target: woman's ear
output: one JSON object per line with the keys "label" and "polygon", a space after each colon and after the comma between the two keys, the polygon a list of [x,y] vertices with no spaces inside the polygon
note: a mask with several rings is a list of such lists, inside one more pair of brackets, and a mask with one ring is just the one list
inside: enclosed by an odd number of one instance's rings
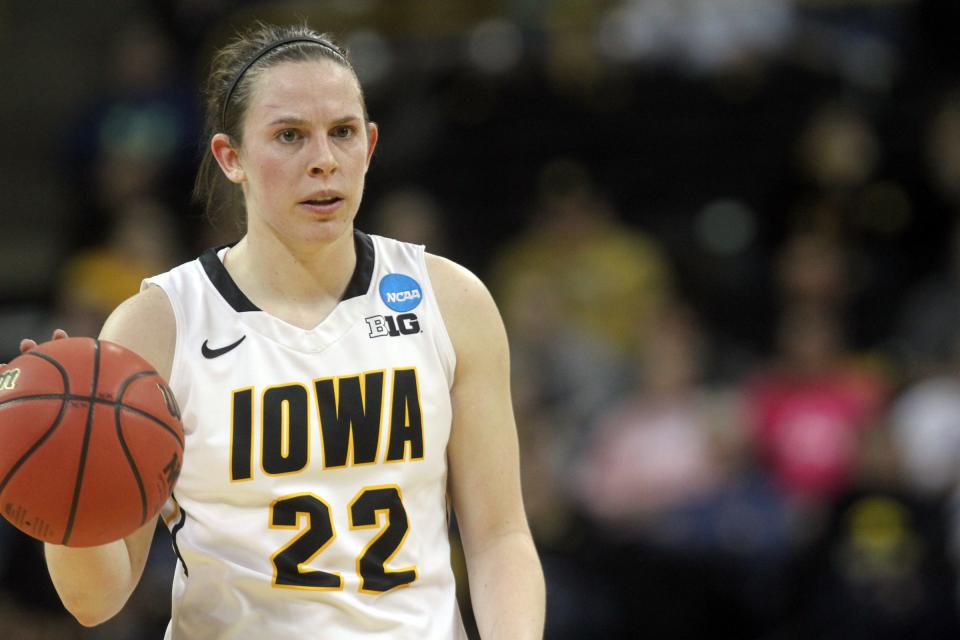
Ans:
{"label": "woman's ear", "polygon": [[234,183],[242,183],[245,179],[245,174],[240,160],[239,153],[232,145],[230,137],[223,133],[217,133],[212,137],[210,145],[211,152],[227,179]]}
{"label": "woman's ear", "polygon": [[379,137],[379,132],[377,124],[371,121],[372,122],[367,123],[367,129],[368,145],[366,163],[368,168]]}

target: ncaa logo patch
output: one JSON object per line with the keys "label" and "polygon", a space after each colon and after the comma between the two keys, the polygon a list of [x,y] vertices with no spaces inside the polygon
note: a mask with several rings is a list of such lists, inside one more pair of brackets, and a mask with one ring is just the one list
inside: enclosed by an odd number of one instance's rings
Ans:
{"label": "ncaa logo patch", "polygon": [[418,306],[422,299],[422,290],[418,282],[410,276],[395,273],[384,276],[381,280],[379,286],[380,297],[390,309],[399,312],[409,312]]}

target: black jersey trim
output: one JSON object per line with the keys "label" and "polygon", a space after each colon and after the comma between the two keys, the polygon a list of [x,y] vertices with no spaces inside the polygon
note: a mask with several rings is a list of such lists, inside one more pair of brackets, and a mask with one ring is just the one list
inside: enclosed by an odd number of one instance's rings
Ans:
{"label": "black jersey trim", "polygon": [[[224,266],[217,254],[223,249],[234,245],[228,244],[206,250],[198,258],[205,272],[213,285],[221,295],[236,312],[261,311],[240,289]],[[354,238],[357,260],[356,266],[341,300],[346,300],[364,295],[369,291],[375,263],[375,251],[373,242],[369,235],[355,229]]]}
{"label": "black jersey trim", "polygon": [[[177,535],[186,523],[187,515],[185,510],[177,502],[177,506],[180,511],[180,517],[177,523],[171,527],[170,531],[173,551],[181,564],[185,577],[189,577],[189,572],[187,566],[178,546]],[[172,495],[174,501],[176,502],[175,495]]]}
{"label": "black jersey trim", "polygon": [[217,254],[224,248],[232,247],[233,243],[205,250],[200,256],[199,260],[210,281],[221,295],[236,312],[261,311],[258,307],[251,302],[239,288],[224,266]]}
{"label": "black jersey trim", "polygon": [[374,270],[375,256],[374,244],[370,236],[355,229],[354,236],[357,262],[351,279],[341,299],[346,300],[365,295],[369,290]]}

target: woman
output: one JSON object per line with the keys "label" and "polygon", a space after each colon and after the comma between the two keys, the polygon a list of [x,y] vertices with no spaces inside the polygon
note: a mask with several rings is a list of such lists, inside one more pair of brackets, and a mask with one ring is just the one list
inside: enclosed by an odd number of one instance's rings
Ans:
{"label": "woman", "polygon": [[[452,500],[465,549],[474,609],[483,638],[533,638],[542,636],[545,587],[520,498],[516,433],[509,392],[508,350],[501,320],[487,289],[468,271],[419,247],[361,233],[353,227],[379,130],[368,118],[358,79],[341,49],[310,28],[259,25],[217,54],[208,84],[209,151],[197,182],[203,192],[216,168],[242,191],[248,230],[238,242],[144,282],[141,292],[116,308],[100,335],[141,353],[170,383],[180,404],[187,435],[185,457],[177,489],[162,514],[171,531],[178,557],[168,638],[276,638],[307,634],[332,638],[463,638],[449,561],[447,497]],[[96,625],[119,612],[140,578],[156,523],[152,521],[125,539],[96,548],[45,547],[50,575],[65,605],[83,625]]]}

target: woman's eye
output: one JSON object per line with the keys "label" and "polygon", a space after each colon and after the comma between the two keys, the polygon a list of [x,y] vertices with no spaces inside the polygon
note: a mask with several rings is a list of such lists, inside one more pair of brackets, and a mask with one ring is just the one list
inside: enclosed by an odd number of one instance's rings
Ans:
{"label": "woman's eye", "polygon": [[300,137],[299,133],[296,130],[288,129],[282,131],[278,134],[278,138],[283,142],[293,142],[297,141]]}

